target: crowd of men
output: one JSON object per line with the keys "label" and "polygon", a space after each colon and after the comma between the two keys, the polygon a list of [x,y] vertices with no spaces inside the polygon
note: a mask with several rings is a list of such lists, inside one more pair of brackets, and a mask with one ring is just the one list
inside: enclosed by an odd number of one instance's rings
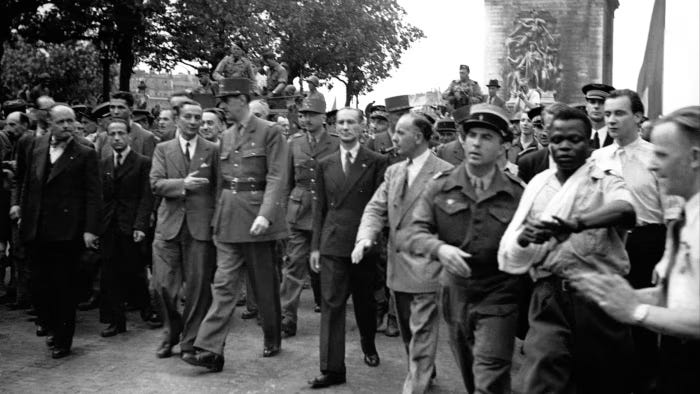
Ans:
{"label": "crowd of men", "polygon": [[[308,383],[314,389],[345,383],[345,311],[350,294],[366,366],[380,366],[375,333],[401,337],[407,356],[407,377],[396,385],[405,393],[425,393],[437,375],[435,361],[440,321],[447,325],[451,350],[468,393],[510,393],[511,367],[516,341],[522,339],[524,360],[519,372],[525,393],[697,393],[700,387],[695,369],[700,361],[700,106],[685,107],[648,123],[638,93],[595,82],[582,87],[585,106],[555,102],[542,107],[538,93],[524,82],[512,114],[498,95],[499,81],[491,80],[484,95],[464,65],[445,95],[451,117],[438,117],[423,108],[412,108],[407,95],[387,98],[384,105],[328,111],[316,76],[308,77],[309,93],[301,100],[291,134],[269,117],[269,106],[260,95],[278,96],[286,90],[287,74],[271,53],[264,56],[270,70],[264,91],[242,49],[236,45],[212,74],[201,70],[201,89],[174,95],[154,125],[129,92],[114,92],[109,101],[93,109],[62,104],[43,94],[31,102],[13,101],[4,104],[5,125],[0,140],[3,163],[0,226],[0,245],[12,269],[11,288],[3,300],[13,309],[30,309],[36,316],[37,335],[46,337],[54,359],[70,355],[78,300],[86,310],[99,303],[99,320],[108,326],[99,334],[107,338],[126,331],[126,310],[138,309],[145,322],[164,329],[154,355],[170,358],[177,346],[182,361],[217,372],[224,370],[224,349],[236,306],[246,306],[244,317],[258,319],[263,333],[263,358],[279,354],[283,339],[297,334],[300,294],[309,282],[320,317],[319,375]],[[216,98],[215,106],[203,108],[201,93]]]}

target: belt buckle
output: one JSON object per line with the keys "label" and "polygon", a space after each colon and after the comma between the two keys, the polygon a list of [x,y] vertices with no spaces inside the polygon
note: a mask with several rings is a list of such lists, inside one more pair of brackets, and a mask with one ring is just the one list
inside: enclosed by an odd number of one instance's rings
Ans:
{"label": "belt buckle", "polygon": [[561,290],[564,292],[570,292],[572,289],[570,285],[570,281],[568,280],[562,279],[561,282]]}
{"label": "belt buckle", "polygon": [[237,194],[237,188],[238,178],[232,178],[230,182],[231,184],[231,188],[232,194]]}
{"label": "belt buckle", "polygon": [[257,193],[255,181],[255,178],[249,176],[248,181],[250,184],[250,190],[251,194],[255,194]]}

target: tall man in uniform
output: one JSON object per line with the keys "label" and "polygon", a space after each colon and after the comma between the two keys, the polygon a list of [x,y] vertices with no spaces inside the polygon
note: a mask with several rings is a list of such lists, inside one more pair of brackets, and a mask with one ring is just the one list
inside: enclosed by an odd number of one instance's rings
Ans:
{"label": "tall man in uniform", "polygon": [[510,370],[516,331],[519,299],[522,295],[523,277],[499,272],[497,261],[497,252],[500,239],[515,211],[523,191],[523,186],[519,180],[500,170],[497,160],[505,154],[505,143],[511,140],[508,116],[502,108],[487,104],[471,106],[471,115],[462,125],[460,133],[466,155],[464,163],[437,176],[417,201],[410,224],[402,235],[402,245],[411,253],[440,260],[444,269],[441,276],[443,313],[449,328],[450,343],[467,391],[473,393],[491,392],[500,393],[510,392]]}
{"label": "tall man in uniform", "polygon": [[[605,100],[604,109],[608,135],[614,139],[612,144],[594,151],[592,157],[610,167],[622,176],[631,195],[637,218],[636,226],[627,234],[626,247],[630,262],[630,271],[627,279],[634,288],[644,288],[652,286],[652,273],[657,262],[662,258],[665,248],[666,222],[677,218],[681,210],[681,200],[670,197],[662,190],[657,176],[649,169],[654,159],[654,145],[640,137],[638,131],[638,125],[644,113],[644,106],[638,94],[630,90],[613,90]],[[658,365],[657,335],[645,329],[634,328],[632,332],[635,343],[635,360],[637,375],[635,382],[635,393],[651,393]]]}
{"label": "tall man in uniform", "polygon": [[459,70],[460,79],[451,82],[447,90],[443,93],[442,98],[448,102],[451,111],[464,106],[468,106],[474,104],[481,103],[483,99],[481,90],[477,82],[470,79],[469,77],[470,69],[468,65],[460,65]]}
{"label": "tall man in uniform", "polygon": [[151,159],[133,152],[129,146],[129,125],[123,119],[115,118],[109,124],[107,130],[108,140],[113,150],[113,154],[102,159],[100,163],[103,191],[102,229],[101,234],[102,243],[101,248],[102,266],[101,270],[102,292],[101,314],[109,325],[100,335],[104,337],[109,337],[126,331],[126,319],[124,306],[127,292],[132,293],[145,321],[150,311],[150,298],[145,268],[138,254],[140,244],[145,241],[153,205],[153,198],[149,182]]}
{"label": "tall man in uniform", "polygon": [[288,74],[286,69],[278,62],[277,62],[275,54],[271,52],[265,52],[262,57],[264,62],[269,68],[267,76],[267,82],[266,91],[269,96],[281,96],[288,82]]}
{"label": "tall man in uniform", "polygon": [[[162,198],[158,208],[157,221],[153,246],[153,283],[159,298],[165,326],[162,341],[156,353],[159,358],[171,357],[174,344],[180,343],[181,356],[192,353],[197,330],[211,302],[210,285],[214,269],[215,250],[212,241],[211,220],[214,211],[218,172],[218,150],[216,145],[198,136],[202,114],[202,107],[194,101],[183,102],[178,115],[179,136],[157,146],[154,154],[150,176],[150,182],[154,195]],[[185,302],[183,314],[179,313],[180,291],[183,281]]]}
{"label": "tall man in uniform", "polygon": [[275,124],[255,117],[250,111],[251,80],[243,78],[224,79],[219,96],[227,103],[229,113],[237,123],[221,135],[219,167],[221,174],[220,192],[216,212],[213,219],[215,244],[217,253],[217,268],[211,288],[213,301],[199,329],[195,343],[197,353],[183,358],[186,362],[218,372],[224,368],[223,350],[240,290],[242,274],[246,271],[258,305],[264,337],[263,357],[272,357],[279,353],[281,344],[281,311],[279,289],[280,280],[276,263],[275,241],[287,238],[284,207],[287,154],[287,145],[283,137],[281,128]]}
{"label": "tall man in uniform", "polygon": [[403,393],[422,393],[427,390],[434,368],[439,323],[438,308],[438,275],[442,267],[436,260],[400,251],[395,234],[406,227],[412,216],[412,211],[426,183],[439,172],[451,169],[452,165],[434,156],[428,147],[432,129],[431,125],[423,116],[416,114],[405,114],[399,120],[393,138],[401,154],[406,155],[408,159],[390,166],[385,173],[384,180],[365,208],[356,238],[356,243],[351,256],[353,262],[357,264],[381,237],[384,228],[388,226],[390,230],[387,244],[388,262],[386,284],[391,290],[396,303],[396,313],[401,334],[407,354],[409,370],[403,386]]}
{"label": "tall man in uniform", "polygon": [[73,137],[75,118],[73,110],[66,106],[56,105],[49,112],[49,133],[31,141],[29,147],[18,156],[18,172],[23,174],[23,185],[20,189],[20,235],[30,256],[32,291],[39,321],[46,324],[53,338],[46,343],[53,347],[52,358],[62,358],[70,353],[75,327],[77,265],[82,248],[97,248],[101,194],[97,155],[94,150],[81,144]]}
{"label": "tall man in uniform", "polygon": [[611,85],[592,83],[583,86],[582,91],[586,100],[586,111],[592,124],[593,130],[590,139],[591,148],[596,149],[610,145],[613,141],[613,137],[609,135],[604,114],[604,103],[609,94],[615,89]]}
{"label": "tall man in uniform", "polygon": [[345,356],[345,310],[348,297],[352,294],[356,320],[360,334],[365,363],[372,367],[378,366],[380,362],[374,340],[376,331],[375,306],[372,283],[376,280],[376,257],[371,253],[358,262],[352,262],[350,258],[363,209],[383,180],[386,163],[385,157],[362,146],[359,141],[362,130],[363,112],[357,109],[343,108],[337,112],[336,129],[340,138],[340,148],[338,152],[326,157],[319,162],[315,205],[313,212],[313,230],[310,262],[312,270],[321,274],[321,290],[320,375],[309,382],[312,388],[320,388],[344,383],[346,379]]}
{"label": "tall man in uniform", "polygon": [[[295,336],[297,329],[297,310],[301,293],[309,267],[308,263],[310,254],[312,229],[312,206],[316,196],[317,169],[318,161],[338,150],[339,142],[337,135],[328,133],[324,128],[326,107],[324,98],[308,97],[303,101],[300,111],[302,128],[306,131],[296,133],[289,142],[288,179],[290,192],[286,219],[290,230],[287,246],[288,263],[283,270],[283,277],[280,291],[283,317],[282,326],[283,337]],[[320,309],[320,280],[317,273],[311,272],[312,287],[316,304]]]}

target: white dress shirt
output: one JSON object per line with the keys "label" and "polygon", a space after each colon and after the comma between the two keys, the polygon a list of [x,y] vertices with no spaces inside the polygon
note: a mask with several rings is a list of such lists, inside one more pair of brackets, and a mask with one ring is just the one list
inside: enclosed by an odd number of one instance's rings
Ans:
{"label": "white dress shirt", "polygon": [[667,196],[661,189],[656,175],[652,172],[648,168],[654,157],[653,144],[638,137],[636,140],[624,146],[620,146],[616,140],[612,144],[594,151],[592,157],[603,166],[614,170],[617,174],[621,174],[633,198],[632,202],[637,216],[637,225],[658,224],[664,223],[665,219],[674,219],[679,216],[682,204],[682,199]]}
{"label": "white dress shirt", "polygon": [[121,158],[119,162],[118,163],[118,158],[119,152],[115,151],[113,151],[114,162],[114,166],[117,167],[124,164],[124,162],[127,156],[130,152],[131,150],[129,145],[127,144],[126,148],[121,152]]}
{"label": "white dress shirt", "polygon": [[[67,141],[58,143],[52,143],[49,148],[50,163],[53,164],[59,159],[64,152],[65,148],[70,140]],[[52,142],[54,141],[52,137],[51,139]]]}
{"label": "white dress shirt", "polygon": [[346,159],[348,151],[350,154],[350,163],[348,164],[353,164],[357,156],[360,146],[359,142],[357,142],[354,147],[349,150],[347,150],[344,146],[340,145],[340,149],[339,149],[341,157],[341,164],[345,173],[349,170],[345,168],[346,164]]}
{"label": "white dress shirt", "polygon": [[186,151],[187,143],[189,143],[189,159],[192,160],[197,144],[197,136],[196,136],[190,140],[183,139],[181,135],[179,135],[178,138],[183,154],[184,155]]}
{"label": "white dress shirt", "polygon": [[432,154],[430,150],[426,149],[422,154],[407,163],[407,185],[410,187],[420,171],[424,165],[428,157]]}

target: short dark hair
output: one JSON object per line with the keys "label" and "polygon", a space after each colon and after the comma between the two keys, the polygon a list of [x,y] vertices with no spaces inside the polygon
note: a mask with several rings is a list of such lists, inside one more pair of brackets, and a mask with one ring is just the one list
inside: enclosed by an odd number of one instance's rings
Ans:
{"label": "short dark hair", "polygon": [[208,109],[203,110],[203,113],[211,113],[215,115],[222,125],[225,124],[225,115],[222,110],[218,109],[210,108],[206,108]]}
{"label": "short dark hair", "polygon": [[631,105],[631,110],[633,114],[640,113],[644,116],[645,109],[640,97],[637,92],[629,89],[619,89],[612,91],[606,100],[614,98],[624,97],[628,97],[630,101]]}
{"label": "short dark hair", "polygon": [[348,107],[339,108],[336,114],[336,121],[337,119],[337,113],[344,110],[349,110],[355,113],[357,117],[358,123],[362,123],[364,120],[364,114],[362,110],[356,108]]}
{"label": "short dark hair", "polygon": [[178,112],[177,110],[177,115],[179,118],[181,110],[185,107],[183,106],[189,105],[196,106],[201,108],[202,107],[200,103],[194,100],[189,99],[182,101],[179,105]]}
{"label": "short dark hair", "polygon": [[[552,120],[552,126],[558,120],[563,121],[578,120],[582,123],[584,127],[583,131],[586,136],[586,138],[590,138],[592,131],[592,126],[591,122],[586,113],[578,109],[569,107],[562,110],[555,114]],[[553,128],[550,128],[549,132],[551,132]]]}
{"label": "short dark hair", "polygon": [[120,92],[116,92],[111,95],[110,98],[113,99],[120,99],[124,100],[129,108],[133,107],[134,103],[134,99],[133,95],[129,92],[125,92],[121,91]]}
{"label": "short dark hair", "polygon": [[120,118],[116,118],[112,117],[107,124],[107,129],[113,123],[120,123],[125,125],[127,133],[130,133],[131,131],[130,122],[128,122],[125,120]]}
{"label": "short dark hair", "polygon": [[679,109],[655,121],[653,125],[655,127],[661,124],[668,123],[673,123],[679,128],[692,144],[700,147],[700,106],[688,106]]}
{"label": "short dark hair", "polygon": [[423,114],[412,113],[408,113],[403,115],[402,117],[406,116],[410,118],[412,125],[418,128],[423,136],[423,137],[426,142],[430,141],[433,131],[432,125],[429,121]]}

